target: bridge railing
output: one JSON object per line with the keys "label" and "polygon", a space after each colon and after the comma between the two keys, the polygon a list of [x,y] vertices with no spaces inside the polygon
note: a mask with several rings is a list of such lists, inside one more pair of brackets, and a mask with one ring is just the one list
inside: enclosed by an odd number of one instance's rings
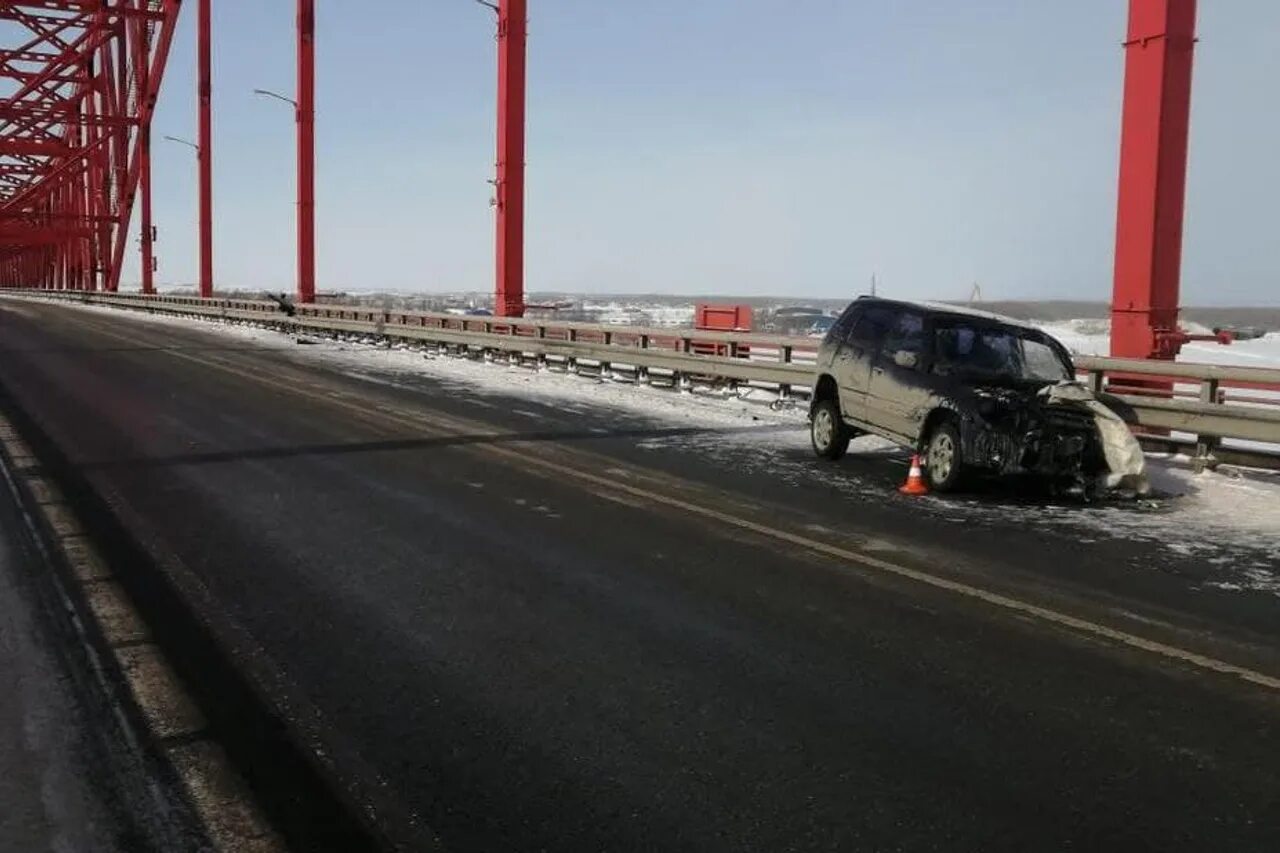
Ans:
{"label": "bridge railing", "polygon": [[[294,316],[287,316],[276,302],[261,300],[28,291],[27,295],[173,314],[258,323],[286,329],[402,340],[478,353],[501,353],[513,358],[559,363],[572,370],[629,373],[644,381],[660,377],[674,384],[708,380],[775,388],[783,398],[807,395],[814,382],[818,338],[615,325],[388,310],[366,306],[321,304],[296,306]],[[1075,364],[1101,399],[1131,425],[1149,447],[1191,452],[1200,463],[1219,461],[1280,468],[1280,369],[1087,357],[1077,357]],[[1227,395],[1226,388],[1247,390],[1248,394]]]}

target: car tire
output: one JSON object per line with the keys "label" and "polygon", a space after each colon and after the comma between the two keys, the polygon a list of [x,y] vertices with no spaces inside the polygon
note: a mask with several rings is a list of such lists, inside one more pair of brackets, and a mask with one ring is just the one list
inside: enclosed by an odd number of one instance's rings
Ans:
{"label": "car tire", "polygon": [[944,493],[955,491],[961,484],[965,473],[963,452],[959,429],[953,420],[948,419],[941,422],[931,431],[926,445],[925,462],[925,474],[931,490]]}
{"label": "car tire", "polygon": [[829,397],[818,402],[814,407],[811,418],[811,441],[815,452],[819,457],[834,461],[844,457],[853,434],[843,420],[837,400]]}

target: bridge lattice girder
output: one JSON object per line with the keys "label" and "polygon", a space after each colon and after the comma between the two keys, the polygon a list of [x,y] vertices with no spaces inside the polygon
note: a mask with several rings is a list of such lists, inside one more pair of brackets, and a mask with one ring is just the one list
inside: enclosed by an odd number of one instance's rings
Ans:
{"label": "bridge lattice girder", "polygon": [[0,286],[118,290],[132,206],[143,172],[148,170],[150,124],[182,0],[0,0],[0,175]]}

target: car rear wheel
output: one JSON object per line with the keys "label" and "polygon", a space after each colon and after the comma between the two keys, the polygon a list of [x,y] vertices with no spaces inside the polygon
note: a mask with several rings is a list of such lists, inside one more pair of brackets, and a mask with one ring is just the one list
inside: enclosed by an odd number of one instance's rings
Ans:
{"label": "car rear wheel", "polygon": [[818,402],[814,408],[811,420],[811,440],[815,453],[820,457],[831,460],[838,460],[845,455],[852,435],[850,430],[844,423],[836,400],[828,398]]}
{"label": "car rear wheel", "polygon": [[962,447],[958,428],[953,421],[947,420],[937,425],[930,435],[926,452],[926,474],[931,489],[940,492],[954,491],[960,485],[964,472],[964,463]]}

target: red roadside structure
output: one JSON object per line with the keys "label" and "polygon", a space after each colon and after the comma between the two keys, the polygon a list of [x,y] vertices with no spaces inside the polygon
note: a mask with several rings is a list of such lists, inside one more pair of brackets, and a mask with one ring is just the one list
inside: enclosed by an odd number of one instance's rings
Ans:
{"label": "red roadside structure", "polygon": [[213,156],[212,135],[211,7],[212,0],[199,0],[197,30],[198,141],[197,147],[199,178],[199,291],[202,298],[211,298],[213,293],[213,280],[212,161]]}
{"label": "red roadside structure", "polygon": [[1125,73],[1112,308],[1111,355],[1118,357],[1174,359],[1185,338],[1178,326],[1193,57],[1196,35],[1196,0],[1131,0],[1125,51]]}
{"label": "red roadside structure", "polygon": [[315,23],[314,0],[297,0],[297,101],[296,105],[297,127],[297,233],[298,268],[297,297],[302,304],[315,302],[315,199],[314,192],[315,170],[315,141],[314,126],[315,116],[314,37]]}
{"label": "red roadside structure", "polygon": [[497,316],[522,317],[524,310],[524,249],[527,7],[526,0],[498,0],[498,34],[497,157],[495,187],[496,225],[495,284],[495,312]]}

